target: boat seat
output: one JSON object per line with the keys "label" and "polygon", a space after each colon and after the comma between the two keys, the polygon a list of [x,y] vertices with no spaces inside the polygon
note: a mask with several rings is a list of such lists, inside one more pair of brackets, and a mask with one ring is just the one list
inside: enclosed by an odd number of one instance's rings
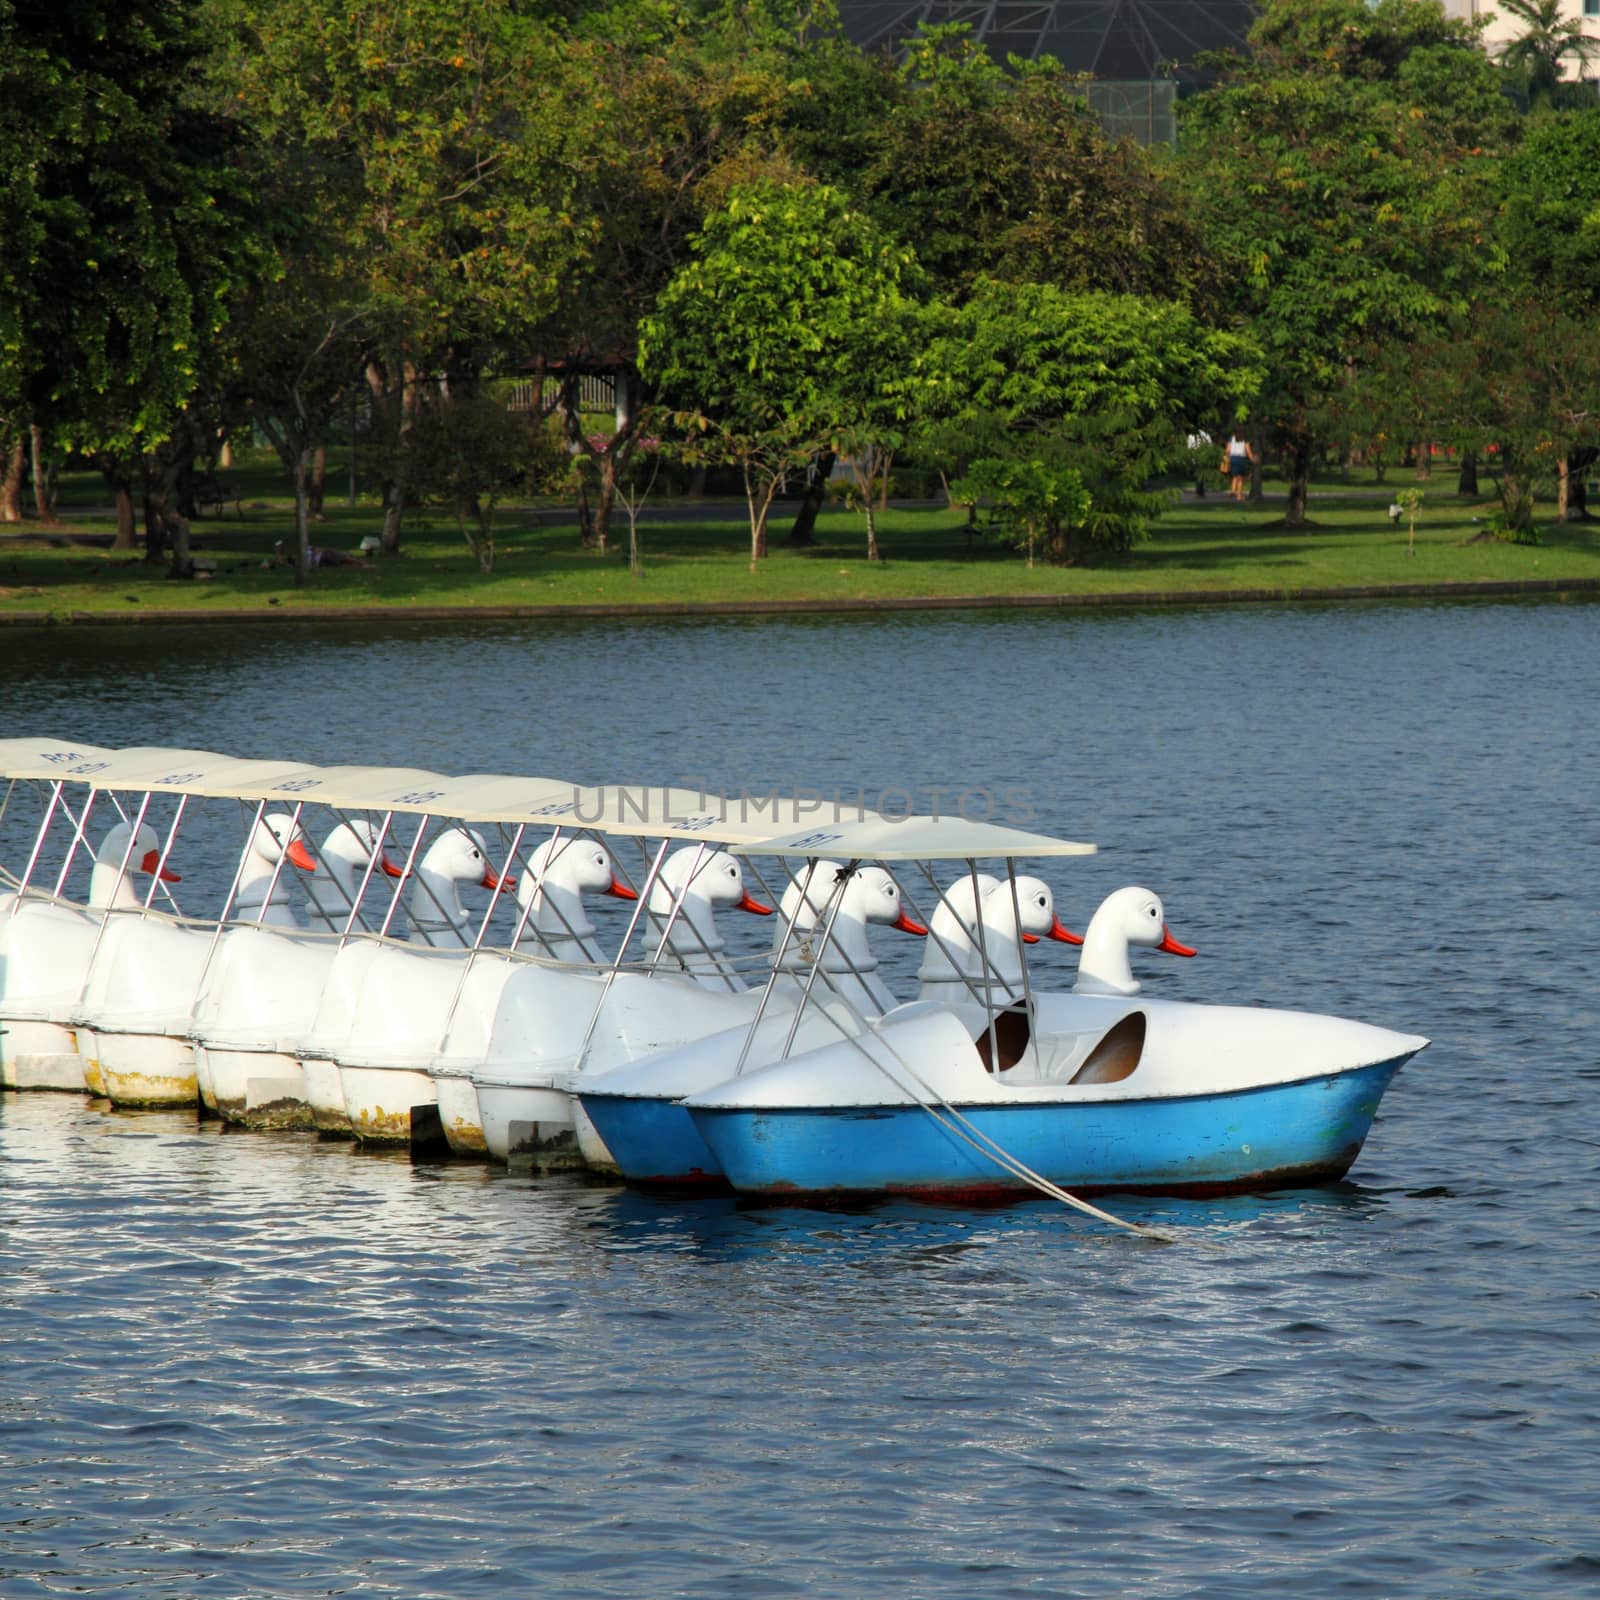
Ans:
{"label": "boat seat", "polygon": [[1141,1060],[1148,1027],[1145,1012],[1133,1010],[1102,1031],[1084,1031],[1039,1035],[1029,1059],[1005,1073],[1005,1082],[1014,1086],[1041,1084],[1091,1085],[1119,1082],[1132,1075]]}
{"label": "boat seat", "polygon": [[[975,1047],[987,1073],[1004,1072],[1017,1066],[1027,1053],[1031,1035],[1031,1024],[1024,1006],[1015,1005],[995,1014],[993,1029],[983,1026],[974,1039]],[[992,1058],[991,1035],[994,1049],[998,1056],[998,1066]]]}

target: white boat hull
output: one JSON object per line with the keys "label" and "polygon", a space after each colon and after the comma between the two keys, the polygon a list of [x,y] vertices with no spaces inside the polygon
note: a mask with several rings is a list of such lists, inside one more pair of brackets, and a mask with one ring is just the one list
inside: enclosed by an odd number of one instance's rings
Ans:
{"label": "white boat hull", "polygon": [[418,1129],[431,1125],[431,1117],[416,1114],[425,1109],[437,1117],[437,1088],[427,1071],[369,1066],[357,1067],[341,1065],[339,1069],[346,1113],[352,1133],[363,1144],[385,1147],[403,1147],[418,1142]]}
{"label": "white boat hull", "polygon": [[115,1105],[133,1108],[179,1107],[198,1103],[198,1087],[194,1049],[188,1040],[153,1034],[112,1032],[102,1029],[95,1032],[97,1070],[104,1085],[103,1093]]}
{"label": "white boat hull", "polygon": [[436,1073],[434,1077],[440,1118],[444,1136],[453,1154],[470,1158],[482,1158],[489,1154],[476,1092],[470,1078],[461,1075]]}
{"label": "white boat hull", "polygon": [[306,1102],[315,1128],[322,1133],[348,1136],[353,1132],[345,1100],[340,1070],[335,1062],[324,1057],[309,1057],[300,1059]]}
{"label": "white boat hull", "polygon": [[196,1045],[197,1079],[203,1075],[209,1083],[208,1106],[225,1120],[245,1126],[268,1129],[308,1129],[314,1126],[312,1111],[306,1099],[305,1073],[299,1061],[289,1054],[214,1045]]}
{"label": "white boat hull", "polygon": [[16,1090],[54,1090],[83,1092],[86,1087],[83,1064],[77,1053],[74,1030],[62,1024],[39,1020],[6,1019],[0,1022],[0,1088]]}

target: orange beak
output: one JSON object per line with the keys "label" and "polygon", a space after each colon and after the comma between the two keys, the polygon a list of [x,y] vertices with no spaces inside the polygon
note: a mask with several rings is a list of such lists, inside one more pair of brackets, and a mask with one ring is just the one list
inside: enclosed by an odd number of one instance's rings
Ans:
{"label": "orange beak", "polygon": [[743,897],[736,905],[736,909],[764,916],[772,914],[772,908],[753,899],[749,894],[745,893]]}
{"label": "orange beak", "polygon": [[147,874],[158,874],[160,881],[181,882],[181,876],[168,869],[160,868],[160,851],[151,848],[144,856],[137,870]]}
{"label": "orange beak", "polygon": [[928,929],[914,920],[902,909],[898,918],[892,926],[901,931],[920,937],[927,937]]}
{"label": "orange beak", "polygon": [[492,870],[486,868],[484,875],[480,882],[480,887],[491,890],[502,889],[507,892],[515,891],[516,879],[513,874],[500,879]]}
{"label": "orange beak", "polygon": [[1195,949],[1179,942],[1172,935],[1169,928],[1163,924],[1163,940],[1156,948],[1162,951],[1185,957],[1192,957],[1197,953]]}
{"label": "orange beak", "polygon": [[1038,935],[1025,931],[1022,934],[1022,942],[1025,944],[1037,944],[1040,940]]}
{"label": "orange beak", "polygon": [[611,883],[604,893],[626,900],[634,900],[638,898],[637,893],[613,876]]}
{"label": "orange beak", "polygon": [[302,840],[294,838],[289,845],[285,853],[289,861],[302,871],[311,872],[316,871],[316,862]]}
{"label": "orange beak", "polygon": [[1053,940],[1071,945],[1081,946],[1085,941],[1082,937],[1072,932],[1063,925],[1058,918],[1054,918],[1052,927],[1049,931],[1048,937]]}
{"label": "orange beak", "polygon": [[385,855],[381,859],[381,869],[384,874],[395,879],[403,879],[406,875],[405,870],[397,866]]}

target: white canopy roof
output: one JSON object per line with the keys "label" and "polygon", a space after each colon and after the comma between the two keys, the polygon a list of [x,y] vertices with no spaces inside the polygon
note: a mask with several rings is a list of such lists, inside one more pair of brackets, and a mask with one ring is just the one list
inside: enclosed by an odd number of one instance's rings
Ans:
{"label": "white canopy roof", "polygon": [[733,848],[734,855],[821,857],[876,861],[1068,856],[1095,854],[1096,845],[1056,839],[995,824],[956,817],[910,816],[900,820],[871,815],[866,820],[813,827],[799,832]]}
{"label": "white canopy roof", "polygon": [[73,779],[87,782],[117,752],[87,743],[47,738],[14,738],[0,741],[0,776],[10,779]]}
{"label": "white canopy roof", "polygon": [[624,836],[675,837],[721,845],[753,843],[793,832],[824,816],[855,825],[872,816],[858,807],[822,807],[815,797],[750,793],[728,796],[669,786],[615,784],[584,786],[548,777],[481,774],[453,777],[433,770],[363,766],[318,766],[284,761],[250,760],[205,751],[141,747],[120,750],[51,739],[0,740],[0,778],[68,779],[98,788],[220,797],[325,805],[339,809],[436,815],[470,822],[565,826]]}

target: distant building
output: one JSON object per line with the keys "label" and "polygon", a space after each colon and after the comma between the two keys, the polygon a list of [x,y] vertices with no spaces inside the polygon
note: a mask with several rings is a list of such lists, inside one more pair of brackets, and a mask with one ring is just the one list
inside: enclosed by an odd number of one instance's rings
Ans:
{"label": "distant building", "polygon": [[1012,55],[1031,60],[1045,54],[1058,58],[1069,72],[1095,75],[1085,92],[1092,108],[1112,135],[1128,135],[1143,143],[1170,142],[1175,138],[1175,103],[1181,91],[1205,81],[1193,59],[1203,52],[1242,47],[1256,11],[1250,0],[838,0],[845,33],[856,45],[869,50],[896,50],[924,24],[966,23],[998,62]]}
{"label": "distant building", "polygon": [[[1486,19],[1482,40],[1490,57],[1497,57],[1506,46],[1527,32],[1526,23],[1503,11],[1491,0],[1444,0],[1444,7],[1448,15],[1468,20]],[[1561,0],[1561,16],[1563,20],[1578,20],[1584,23],[1584,32],[1593,37],[1600,48],[1600,0]],[[1569,79],[1596,78],[1600,73],[1600,49],[1596,49],[1598,58],[1585,68],[1574,56],[1563,61],[1563,76]]]}
{"label": "distant building", "polygon": [[[965,22],[998,62],[1012,55],[1031,60],[1045,54],[1058,58],[1069,72],[1094,74],[1086,88],[1087,100],[1109,132],[1149,143],[1174,141],[1176,99],[1207,81],[1194,59],[1207,51],[1242,49],[1258,8],[1248,0],[838,0],[845,33],[856,45],[869,50],[896,50],[923,25]],[[1501,12],[1493,0],[1442,0],[1447,14],[1465,19],[1486,18],[1483,45],[1492,57],[1525,31],[1525,25]],[[1581,20],[1600,43],[1600,0],[1561,0],[1563,17]],[[1600,58],[1586,68],[1570,57],[1563,66],[1566,77],[1600,80]]]}

